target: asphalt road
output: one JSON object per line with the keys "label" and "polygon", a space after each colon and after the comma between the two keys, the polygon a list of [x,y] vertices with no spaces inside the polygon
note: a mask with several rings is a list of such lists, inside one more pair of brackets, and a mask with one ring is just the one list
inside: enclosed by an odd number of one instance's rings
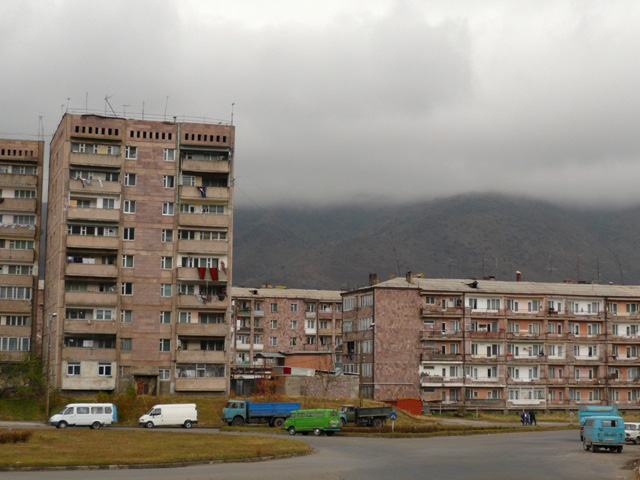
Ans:
{"label": "asphalt road", "polygon": [[315,452],[308,456],[262,462],[192,466],[188,467],[133,470],[63,471],[0,473],[2,480],[61,479],[135,479],[242,480],[249,479],[272,480],[314,479],[331,480],[442,479],[572,479],[631,479],[636,478],[631,470],[623,468],[630,460],[640,457],[640,446],[627,445],[622,454],[584,452],[576,430],[430,438],[396,439],[352,437],[294,437],[309,442]]}

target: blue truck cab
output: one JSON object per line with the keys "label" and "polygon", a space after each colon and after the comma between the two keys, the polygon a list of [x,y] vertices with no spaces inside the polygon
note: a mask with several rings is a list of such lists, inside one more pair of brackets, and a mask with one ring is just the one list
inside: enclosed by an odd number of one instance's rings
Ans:
{"label": "blue truck cab", "polygon": [[598,416],[620,416],[619,410],[616,405],[599,406],[593,405],[591,406],[580,406],[578,413],[578,420],[581,426],[580,435],[580,441],[584,441],[584,434],[583,436],[585,422],[589,417]]}
{"label": "blue truck cab", "polygon": [[282,427],[288,415],[293,411],[300,409],[300,404],[291,402],[259,403],[254,403],[248,400],[230,400],[223,410],[222,417],[222,422],[235,426],[241,426],[245,424],[268,424],[275,427]]}
{"label": "blue truck cab", "polygon": [[592,416],[586,419],[584,426],[584,432],[583,447],[585,451],[591,450],[596,453],[600,448],[607,449],[621,453],[625,442],[625,432],[624,421],[620,416]]}

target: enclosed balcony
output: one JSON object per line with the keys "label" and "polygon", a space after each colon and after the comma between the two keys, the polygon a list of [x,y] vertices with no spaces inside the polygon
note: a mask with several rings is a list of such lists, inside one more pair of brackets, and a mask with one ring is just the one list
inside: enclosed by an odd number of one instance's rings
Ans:
{"label": "enclosed balcony", "polygon": [[203,227],[219,227],[228,228],[230,223],[228,214],[214,214],[192,213],[179,213],[178,221],[180,226]]}
{"label": "enclosed balcony", "polygon": [[89,249],[118,249],[120,241],[118,237],[85,235],[67,235],[67,247],[74,248]]}
{"label": "enclosed balcony", "polygon": [[225,363],[226,352],[224,351],[198,350],[178,350],[176,353],[176,361],[180,363]]}
{"label": "enclosed balcony", "polygon": [[115,320],[89,320],[65,319],[64,324],[64,332],[69,333],[103,334],[116,334],[117,330],[117,326]]}
{"label": "enclosed balcony", "polygon": [[67,220],[84,220],[89,221],[110,222],[112,223],[119,222],[120,216],[120,211],[115,209],[95,208],[87,208],[75,207],[69,206],[67,214]]}
{"label": "enclosed balcony", "polygon": [[0,185],[5,186],[37,186],[37,175],[26,175],[7,173],[0,173]]}
{"label": "enclosed balcony", "polygon": [[229,326],[226,324],[210,324],[188,323],[176,323],[176,333],[180,336],[188,336],[207,337],[209,336],[226,337],[229,331]]}
{"label": "enclosed balcony", "polygon": [[183,253],[217,254],[224,255],[228,254],[229,248],[229,242],[225,241],[190,240],[178,240],[178,252]]}
{"label": "enclosed balcony", "polygon": [[36,227],[33,225],[5,225],[0,227],[0,235],[4,238],[14,238],[34,240],[36,236]]}
{"label": "enclosed balcony", "polygon": [[178,295],[178,308],[191,309],[200,309],[223,310],[227,308],[229,303],[229,297],[225,295],[221,297],[217,296],[186,295]]}
{"label": "enclosed balcony", "polygon": [[104,181],[100,182],[96,180],[92,181],[91,183],[83,182],[77,179],[70,179],[69,188],[71,192],[111,194],[120,194],[122,188],[120,182]]}
{"label": "enclosed balcony", "polygon": [[[34,259],[34,250],[30,249],[20,250],[12,249],[8,249],[0,249],[0,261],[5,260],[9,260],[29,263],[33,263]],[[4,229],[0,229],[0,233],[4,233]]]}
{"label": "enclosed balcony", "polygon": [[230,163],[226,160],[207,160],[187,159],[182,160],[182,172],[207,173],[230,173]]}
{"label": "enclosed balcony", "polygon": [[219,392],[226,392],[227,379],[223,377],[218,378],[176,378],[175,383],[175,390],[180,392],[197,391],[205,391],[210,392],[214,391]]}
{"label": "enclosed balcony", "polygon": [[0,285],[5,286],[19,286],[32,287],[34,280],[34,275],[0,275]]}
{"label": "enclosed balcony", "polygon": [[0,300],[0,311],[4,313],[17,313],[15,314],[24,313],[31,313],[32,308],[31,305],[31,300]]}
{"label": "enclosed balcony", "polygon": [[91,153],[76,153],[72,152],[70,155],[70,165],[87,166],[119,167],[122,165],[122,156],[118,155],[93,154]]}
{"label": "enclosed balcony", "polygon": [[226,201],[230,199],[230,187],[201,187],[202,190],[195,186],[181,185],[183,186],[179,186],[179,195],[182,200],[199,200],[203,198],[214,200],[224,200]]}
{"label": "enclosed balcony", "polygon": [[[178,267],[178,280],[185,281],[201,281],[199,274],[198,268],[186,267]],[[221,269],[218,269],[217,274],[218,277],[217,282],[227,282],[228,277],[226,272]],[[212,282],[210,270],[206,268],[204,280]]]}
{"label": "enclosed balcony", "polygon": [[37,200],[34,198],[5,198],[0,206],[2,210],[14,212],[36,212]]}
{"label": "enclosed balcony", "polygon": [[82,291],[67,291],[65,294],[65,301],[67,305],[82,306],[113,306],[117,305],[118,297],[117,293],[94,292]]}

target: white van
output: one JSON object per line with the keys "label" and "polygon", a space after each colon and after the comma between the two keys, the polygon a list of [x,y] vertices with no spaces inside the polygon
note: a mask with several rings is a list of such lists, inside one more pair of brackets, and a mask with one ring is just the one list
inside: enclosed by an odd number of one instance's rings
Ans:
{"label": "white van", "polygon": [[148,428],[152,428],[155,426],[175,426],[179,425],[187,429],[198,423],[196,404],[176,404],[156,405],[146,414],[140,417],[138,423]]}
{"label": "white van", "polygon": [[115,405],[108,403],[75,403],[68,405],[59,413],[52,416],[49,421],[50,424],[59,428],[65,428],[68,426],[88,426],[93,429],[97,429],[104,426],[109,425],[117,421],[117,411]]}

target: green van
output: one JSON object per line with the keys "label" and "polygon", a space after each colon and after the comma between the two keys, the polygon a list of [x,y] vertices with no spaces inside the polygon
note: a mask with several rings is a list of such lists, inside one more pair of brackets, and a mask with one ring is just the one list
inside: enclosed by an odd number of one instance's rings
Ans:
{"label": "green van", "polygon": [[325,433],[329,436],[340,430],[341,424],[339,411],[335,409],[306,409],[304,410],[297,410],[290,413],[285,422],[284,428],[288,431],[290,435],[295,435],[298,431],[305,435],[312,431],[315,436],[319,436]]}

